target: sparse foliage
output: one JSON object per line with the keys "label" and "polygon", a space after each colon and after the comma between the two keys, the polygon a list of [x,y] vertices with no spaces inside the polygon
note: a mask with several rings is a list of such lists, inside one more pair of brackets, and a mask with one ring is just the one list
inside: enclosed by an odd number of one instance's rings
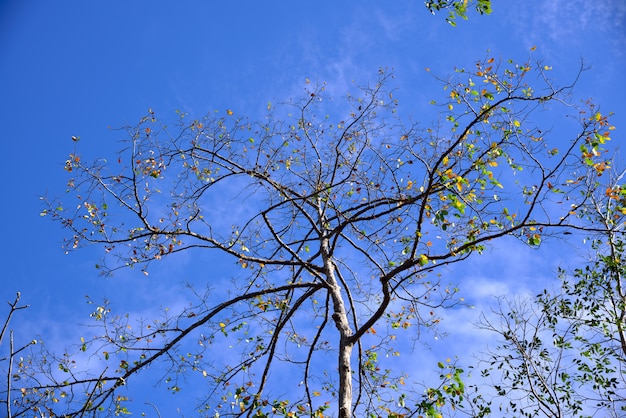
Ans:
{"label": "sparse foliage", "polygon": [[21,346],[15,347],[14,332],[9,328],[12,318],[16,312],[28,308],[28,305],[20,305],[21,294],[18,292],[13,302],[8,302],[9,307],[9,311],[0,333],[0,347],[8,330],[9,336],[9,347],[6,356],[0,357],[0,363],[7,362],[6,371],[6,391],[4,391],[4,397],[0,402],[6,405],[7,418],[14,416],[12,411],[12,395],[17,392],[12,386],[13,381],[19,380],[23,370],[23,359],[17,356],[32,345],[37,344],[37,340],[33,340]]}
{"label": "sparse foliage", "polygon": [[592,222],[596,233],[591,239],[591,246],[595,254],[588,264],[571,272],[560,271],[562,287],[558,292],[543,291],[534,301],[510,301],[503,304],[497,314],[498,320],[484,320],[482,326],[500,335],[500,345],[483,361],[490,366],[483,370],[483,374],[493,379],[497,402],[509,413],[529,417],[595,416],[620,417],[626,413],[626,288],[624,281],[624,217],[626,213],[626,188],[620,184],[622,175],[606,184],[590,197],[590,205],[580,214]]}
{"label": "sparse foliage", "polygon": [[[377,83],[351,92],[339,106],[330,101],[324,86],[307,85],[304,97],[279,107],[268,104],[266,118],[254,122],[229,109],[192,120],[184,112],[172,127],[152,111],[136,125],[127,128],[126,145],[116,160],[87,163],[75,152],[67,159],[69,201],[48,200],[42,215],[50,215],[70,231],[67,251],[96,243],[108,254],[98,266],[105,275],[123,267],[136,267],[147,273],[153,264],[183,252],[214,251],[225,265],[239,266],[228,283],[222,270],[209,266],[196,283],[218,283],[192,307],[140,324],[127,316],[114,314],[106,304],[97,305],[92,315],[104,332],[81,343],[80,348],[109,365],[102,370],[77,375],[71,363],[59,363],[63,381],[51,372],[37,388],[21,386],[15,409],[42,411],[42,388],[60,388],[73,395],[45,408],[57,415],[79,416],[129,412],[122,386],[148,367],[164,366],[163,381],[172,392],[185,391],[185,380],[205,388],[197,411],[224,416],[411,416],[418,408],[407,401],[406,372],[384,367],[381,357],[397,356],[396,334],[408,328],[432,329],[439,322],[437,310],[458,303],[454,283],[444,283],[438,272],[479,252],[502,236],[514,236],[536,248],[543,237],[579,222],[578,214],[590,201],[597,179],[609,165],[602,148],[611,126],[591,103],[579,109],[568,101],[571,87],[554,88],[546,66],[488,58],[441,81],[446,95],[442,102],[432,102],[440,118],[431,125],[411,123],[398,115],[389,73],[381,69]],[[566,122],[558,135],[569,134],[569,141],[555,143],[543,113]],[[276,389],[289,386],[289,393]]]}
{"label": "sparse foliage", "polygon": [[453,26],[456,26],[456,18],[459,17],[466,20],[468,19],[468,10],[474,9],[481,15],[487,15],[491,13],[491,0],[470,0],[472,1],[464,0],[457,1],[443,0],[427,0],[425,4],[429,11],[434,14],[440,11],[444,10],[448,12],[448,15],[446,21]]}

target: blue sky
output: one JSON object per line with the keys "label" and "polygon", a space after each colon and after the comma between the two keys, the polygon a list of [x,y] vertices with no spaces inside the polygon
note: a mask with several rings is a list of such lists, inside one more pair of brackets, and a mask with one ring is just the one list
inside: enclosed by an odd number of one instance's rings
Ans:
{"label": "blue sky", "polygon": [[[107,128],[135,123],[150,108],[173,118],[177,108],[198,117],[213,109],[228,109],[255,117],[263,114],[267,104],[300,97],[306,79],[328,82],[328,91],[339,97],[355,81],[362,84],[375,80],[379,66],[393,68],[401,111],[428,122],[436,118],[426,103],[441,96],[440,87],[423,68],[440,75],[451,73],[455,66],[469,66],[486,55],[523,60],[532,46],[537,46],[535,57],[554,67],[554,76],[564,84],[575,77],[581,58],[593,68],[581,78],[575,93],[581,100],[592,96],[604,112],[615,111],[613,145],[619,146],[626,123],[626,109],[621,99],[626,95],[626,4],[621,0],[595,2],[580,0],[496,2],[492,16],[473,16],[452,29],[442,15],[431,16],[421,2],[285,2],[173,2],[157,1],[109,2],[10,0],[0,3],[0,118],[5,146],[0,167],[3,187],[0,217],[5,223],[3,227],[0,300],[11,300],[17,290],[32,307],[15,318],[16,337],[28,342],[36,334],[58,346],[75,342],[81,335],[75,324],[87,322],[91,307],[85,303],[85,294],[95,299],[108,298],[122,311],[150,313],[152,308],[184,306],[187,302],[181,282],[197,280],[199,260],[185,257],[159,267],[159,271],[146,277],[136,271],[124,271],[109,279],[99,277],[94,266],[102,252],[92,247],[65,256],[60,247],[64,234],[58,225],[40,216],[40,195],[63,195],[67,178],[62,165],[74,148],[71,135],[80,136],[79,150],[85,159],[111,157],[119,145],[120,133]],[[472,260],[466,295],[480,308],[491,295],[523,293],[549,281],[558,262],[566,262],[570,254],[517,248],[512,254],[506,243],[477,260]],[[480,343],[479,337],[462,324],[468,313],[449,313],[450,332],[459,332],[459,347]],[[437,346],[427,356],[438,360]]]}

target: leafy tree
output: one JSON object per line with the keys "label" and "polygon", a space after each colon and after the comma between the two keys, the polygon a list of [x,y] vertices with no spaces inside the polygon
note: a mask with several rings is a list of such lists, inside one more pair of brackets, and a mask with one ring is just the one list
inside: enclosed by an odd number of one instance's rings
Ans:
{"label": "leafy tree", "polygon": [[464,416],[470,416],[474,418],[483,418],[491,415],[491,402],[485,398],[482,388],[472,385],[468,386],[466,382],[470,381],[471,375],[448,358],[445,363],[440,361],[437,366],[440,372],[438,387],[428,387],[421,395],[417,396],[418,402],[415,409],[420,417],[437,418],[450,417],[459,415]]}
{"label": "leafy tree", "polygon": [[475,9],[480,14],[490,14],[492,10],[491,7],[491,0],[480,0],[472,1],[464,0],[460,1],[440,0],[429,1],[429,0],[425,2],[426,7],[434,14],[442,10],[448,11],[447,22],[453,26],[456,26],[456,16],[466,20],[468,19],[467,13],[468,9]]}
{"label": "leafy tree", "polygon": [[[205,250],[218,254],[221,263],[236,264],[239,269],[227,287],[209,263],[201,282],[222,282],[185,310],[143,323],[113,313],[107,304],[97,304],[91,317],[102,325],[102,335],[81,342],[81,349],[111,366],[78,374],[69,355],[45,364],[58,364],[59,371],[21,369],[19,389],[12,389],[10,408],[76,416],[129,412],[122,386],[136,375],[163,362],[167,387],[174,393],[184,389],[186,379],[206,387],[198,411],[224,416],[325,416],[412,416],[420,407],[409,403],[405,372],[385,367],[384,357],[398,355],[395,333],[410,327],[433,327],[439,321],[436,310],[458,302],[455,287],[442,282],[438,272],[481,251],[500,237],[513,236],[536,248],[543,236],[576,223],[576,215],[586,204],[607,164],[601,147],[608,138],[608,121],[591,103],[577,110],[569,100],[571,87],[555,88],[547,66],[488,58],[441,81],[446,92],[445,100],[433,103],[440,118],[428,127],[398,117],[398,105],[389,86],[391,75],[381,69],[377,83],[350,93],[339,106],[330,101],[323,86],[307,86],[304,97],[278,108],[268,103],[265,119],[254,122],[227,110],[191,120],[182,112],[173,129],[152,111],[135,126],[127,127],[126,146],[115,161],[84,162],[77,153],[71,154],[64,167],[71,174],[67,191],[76,198],[67,205],[51,199],[41,215],[50,215],[70,231],[68,251],[96,243],[108,254],[98,266],[105,275],[127,266],[147,273],[154,263],[187,251],[198,257]],[[556,148],[542,113],[549,109],[550,118],[570,117],[569,141]],[[286,376],[295,376],[287,395],[275,389],[287,386]]]}
{"label": "leafy tree", "polygon": [[484,320],[482,325],[501,336],[500,346],[484,360],[490,365],[482,372],[496,381],[494,388],[507,412],[529,417],[540,416],[551,417],[574,416],[589,417],[599,415],[617,417],[623,416],[626,410],[626,293],[624,257],[625,253],[623,236],[626,211],[626,186],[619,183],[624,175],[620,175],[591,195],[588,208],[580,214],[592,221],[597,235],[590,241],[596,256],[589,264],[568,274],[564,270],[560,271],[562,287],[556,294],[544,290],[534,301],[512,301],[504,303],[496,313],[499,320]]}

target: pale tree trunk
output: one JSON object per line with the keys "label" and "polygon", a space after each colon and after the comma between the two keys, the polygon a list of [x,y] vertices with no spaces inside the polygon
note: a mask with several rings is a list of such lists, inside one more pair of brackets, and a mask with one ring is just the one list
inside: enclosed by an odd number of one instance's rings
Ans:
{"label": "pale tree trunk", "polygon": [[353,345],[346,336],[342,335],[340,343],[339,352],[339,418],[352,418],[352,379],[351,356]]}
{"label": "pale tree trunk", "polygon": [[353,346],[351,339],[353,333],[348,318],[347,312],[341,291],[335,273],[335,267],[331,257],[329,243],[327,238],[322,238],[322,254],[324,261],[326,279],[331,289],[331,296],[333,303],[333,313],[332,317],[338,330],[340,335],[338,364],[339,382],[339,418],[352,418],[352,376],[351,357]]}
{"label": "pale tree trunk", "polygon": [[[347,314],[339,286],[335,282],[332,291],[332,296],[334,308],[333,319],[340,335],[338,365],[339,381],[339,418],[352,418],[352,376],[351,357],[353,346],[353,342],[349,339],[352,335],[352,331],[349,324]],[[335,273],[331,270],[328,278],[329,284],[335,281]]]}

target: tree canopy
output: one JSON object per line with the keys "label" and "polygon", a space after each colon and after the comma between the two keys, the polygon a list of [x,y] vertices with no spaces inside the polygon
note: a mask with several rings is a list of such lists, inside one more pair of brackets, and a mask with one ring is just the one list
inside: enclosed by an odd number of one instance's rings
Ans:
{"label": "tree canopy", "polygon": [[[395,346],[396,333],[408,328],[437,326],[437,309],[460,303],[454,283],[444,281],[439,272],[480,252],[500,237],[513,236],[536,248],[543,237],[586,225],[584,213],[610,164],[603,148],[612,127],[592,102],[578,105],[570,100],[572,86],[556,87],[548,66],[530,61],[520,63],[487,58],[440,81],[446,96],[433,102],[439,119],[427,124],[401,116],[393,92],[392,74],[381,68],[376,83],[350,91],[340,103],[330,101],[324,85],[307,84],[302,97],[281,105],[268,104],[266,116],[256,122],[226,109],[195,120],[182,112],[172,125],[151,110],[138,124],[125,129],[126,142],[117,159],[84,162],[76,151],[67,161],[69,201],[48,200],[43,215],[50,215],[71,232],[65,248],[72,250],[96,243],[107,255],[97,267],[106,275],[126,266],[139,268],[147,274],[159,262],[182,252],[213,251],[240,268],[227,284],[209,265],[204,279],[210,288],[195,305],[161,318],[142,322],[112,312],[109,306],[97,303],[93,315],[103,332],[80,347],[109,366],[77,375],[70,356],[59,360],[61,375],[48,371],[44,381],[33,362],[20,362],[21,388],[9,391],[16,417],[33,410],[72,417],[133,410],[122,390],[135,375],[163,363],[165,383],[172,392],[184,391],[187,378],[204,388],[197,410],[227,416],[408,416],[423,411],[434,416],[434,403],[413,392],[404,371],[381,368],[380,357],[399,354]],[[548,119],[568,121],[569,141],[555,144]],[[288,394],[276,389],[289,383]]]}
{"label": "tree canopy", "polygon": [[481,326],[496,333],[502,342],[484,358],[484,375],[499,374],[495,388],[499,396],[500,408],[529,417],[536,410],[546,417],[603,415],[617,417],[626,412],[626,380],[623,372],[626,361],[626,290],[623,279],[624,269],[623,225],[626,208],[624,197],[626,189],[621,183],[623,174],[611,177],[606,188],[591,196],[591,202],[585,214],[599,230],[590,237],[593,253],[588,262],[570,272],[560,269],[561,289],[554,291],[547,289],[537,295],[535,300],[508,301],[503,304],[495,320],[484,319]]}
{"label": "tree canopy", "polygon": [[[565,5],[517,8],[519,16],[532,12],[532,24],[473,27],[472,36],[457,39],[458,29],[439,32],[413,18],[413,4],[385,8],[329,6],[296,11],[302,20],[251,5],[244,9],[194,6],[194,18],[181,6],[154,13],[135,5],[144,21],[167,20],[168,36],[149,38],[155,49],[124,50],[131,61],[151,62],[155,52],[204,74],[208,66],[193,66],[188,57],[198,58],[198,44],[181,46],[187,27],[206,27],[205,11],[222,18],[236,11],[239,31],[216,21],[197,38],[221,40],[209,52],[210,82],[187,81],[205,104],[207,95],[219,108],[203,115],[183,99],[184,111],[164,112],[158,99],[141,118],[107,134],[121,144],[114,152],[101,140],[94,155],[94,133],[79,124],[65,134],[70,153],[64,164],[67,191],[41,196],[40,216],[65,232],[64,252],[77,252],[100,272],[112,300],[102,299],[86,284],[87,326],[62,321],[64,303],[43,307],[51,322],[31,321],[27,288],[8,301],[0,336],[0,405],[9,417],[184,416],[430,418],[465,416],[567,417],[622,416],[626,410],[626,289],[623,282],[626,194],[619,154],[612,152],[613,116],[593,100],[580,100],[579,81],[589,69],[584,62],[563,79],[564,55],[549,53],[560,68],[536,58],[534,46],[526,59],[505,59],[492,52],[442,75],[441,68],[423,74],[442,90],[432,96],[427,85],[403,82],[414,70],[424,40],[438,67],[453,59],[458,65],[487,31],[491,46],[515,55],[516,39],[499,35],[515,34],[525,49],[546,34],[561,38],[590,26],[590,15],[616,20],[624,10],[607,5],[585,8],[567,29],[535,11],[580,9]],[[461,20],[491,14],[491,0],[430,0],[418,5],[455,27]],[[21,184],[38,182],[45,169],[32,157],[20,162]],[[17,248],[30,231],[13,214],[6,241]],[[77,38],[79,23],[68,37],[50,38],[49,45],[78,41],[68,51],[92,48],[94,42]],[[135,43],[89,28],[115,47],[98,49],[98,54],[122,57],[114,48]],[[324,32],[325,41],[284,41],[292,33]],[[594,78],[603,80],[617,67],[598,53],[593,60],[603,62]],[[293,94],[300,64],[311,78],[327,77],[332,83],[304,81]],[[64,277],[45,289],[49,301],[70,286]],[[165,97],[168,90],[143,73],[146,89]],[[399,71],[382,68],[366,77],[359,69],[392,61]],[[288,51],[288,60],[261,47],[268,40]],[[30,240],[22,258],[44,265]],[[260,36],[276,14],[277,38]],[[476,324],[470,318],[474,302],[484,306]],[[116,95],[130,102],[133,93],[121,86]],[[490,339],[482,352],[470,337]],[[83,23],[65,9],[56,16]],[[510,282],[514,276],[525,290],[521,296]],[[526,264],[541,277],[524,278]],[[7,155],[23,155],[23,140],[18,151],[8,148]],[[88,64],[71,78],[92,73]],[[323,44],[333,52],[313,56]],[[70,329],[60,338],[54,326]],[[130,113],[124,106],[111,105],[119,113]],[[51,268],[41,276],[59,278]],[[171,73],[163,70],[159,80],[169,80]],[[41,51],[21,48],[38,57]],[[18,110],[20,101],[7,100]]]}

